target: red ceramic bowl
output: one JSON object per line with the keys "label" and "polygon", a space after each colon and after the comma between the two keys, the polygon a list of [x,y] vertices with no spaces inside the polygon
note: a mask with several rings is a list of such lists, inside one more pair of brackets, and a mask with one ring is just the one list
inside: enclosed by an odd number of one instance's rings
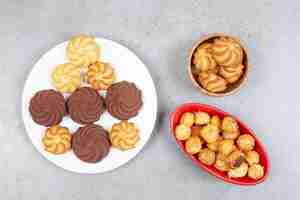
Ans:
{"label": "red ceramic bowl", "polygon": [[[257,137],[250,128],[249,128],[242,122],[237,118],[228,113],[225,112],[215,107],[203,104],[197,103],[188,103],[182,105],[177,108],[175,112],[171,114],[170,119],[170,124],[171,132],[180,148],[193,162],[197,167],[201,168],[214,176],[228,183],[240,185],[255,185],[262,182],[267,178],[269,171],[269,161],[268,156],[262,144]],[[229,178],[226,173],[219,171],[215,167],[206,165],[199,161],[196,156],[190,154],[185,151],[184,142],[176,139],[175,134],[175,128],[179,123],[181,115],[186,112],[196,112],[201,111],[206,112],[210,115],[217,115],[222,118],[226,116],[231,116],[237,120],[241,133],[247,133],[252,135],[255,139],[255,150],[259,153],[260,157],[260,165],[264,166],[265,172],[264,176],[258,180],[251,179],[247,177],[237,178]]]}

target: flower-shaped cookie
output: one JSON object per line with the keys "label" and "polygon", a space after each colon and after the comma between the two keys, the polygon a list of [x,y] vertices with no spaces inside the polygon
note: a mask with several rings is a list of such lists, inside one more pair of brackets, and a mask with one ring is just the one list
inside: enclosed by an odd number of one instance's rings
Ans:
{"label": "flower-shaped cookie", "polygon": [[99,62],[97,60],[97,62],[89,66],[87,73],[87,81],[94,89],[99,90],[106,90],[115,80],[116,79],[114,70],[109,63]]}
{"label": "flower-shaped cookie", "polygon": [[66,52],[68,58],[70,62],[78,66],[83,67],[87,67],[91,64],[97,62],[95,61],[99,60],[100,54],[100,47],[95,40],[95,38],[87,35],[81,35],[71,38],[71,39],[68,44]]}
{"label": "flower-shaped cookie", "polygon": [[229,170],[228,173],[229,178],[237,178],[246,176],[248,171],[248,164],[244,162],[239,166],[240,167],[234,168]]}
{"label": "flower-shaped cookie", "polygon": [[244,65],[242,64],[240,64],[236,67],[229,67],[221,66],[219,71],[220,75],[226,79],[229,83],[233,83],[239,80],[240,77],[242,76],[243,72]]}
{"label": "flower-shaped cookie", "polygon": [[122,121],[119,123],[114,124],[110,132],[110,134],[109,136],[112,146],[123,151],[135,148],[137,146],[136,145],[140,139],[139,132],[138,128],[136,127],[134,123],[131,123],[127,121]]}
{"label": "flower-shaped cookie", "polygon": [[213,73],[211,73],[203,72],[199,74],[198,79],[198,80],[202,86],[203,87],[209,91],[214,92],[220,92],[224,91],[227,87],[227,81],[221,77]]}
{"label": "flower-shaped cookie", "polygon": [[197,48],[193,55],[193,59],[192,61],[195,66],[196,73],[197,72],[202,72],[211,71],[215,71],[217,66],[216,62],[210,52],[211,52],[211,48],[212,44],[208,43],[204,43]]}
{"label": "flower-shaped cookie", "polygon": [[52,83],[54,87],[58,90],[63,93],[71,93],[77,89],[79,86],[80,88],[81,80],[81,75],[80,68],[77,66],[73,64],[69,63],[64,63],[66,64],[61,64],[56,67],[52,73]]}
{"label": "flower-shaped cookie", "polygon": [[66,152],[71,149],[71,135],[68,129],[69,128],[67,128],[57,125],[47,128],[47,129],[43,138],[42,139],[43,145],[44,143],[45,150],[53,154],[62,154]]}
{"label": "flower-shaped cookie", "polygon": [[243,51],[239,43],[237,42],[233,39],[226,37],[222,37],[215,39],[211,48],[213,57],[219,65],[224,66],[233,66],[233,67],[237,66],[242,63],[243,59]]}
{"label": "flower-shaped cookie", "polygon": [[252,178],[253,179],[257,180],[263,177],[264,175],[264,167],[258,164],[255,164],[251,166],[250,167],[248,171],[248,177]]}

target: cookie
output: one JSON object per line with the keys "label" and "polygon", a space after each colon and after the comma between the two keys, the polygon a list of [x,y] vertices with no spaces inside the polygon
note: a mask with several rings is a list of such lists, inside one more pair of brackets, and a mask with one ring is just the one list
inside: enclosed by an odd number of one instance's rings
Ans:
{"label": "cookie", "polygon": [[243,60],[243,50],[239,43],[237,42],[233,39],[226,37],[222,37],[215,39],[211,48],[213,57],[219,66],[231,66],[235,67],[241,64]]}
{"label": "cookie", "polygon": [[192,129],[184,124],[181,124],[177,125],[177,126],[175,130],[175,135],[178,140],[186,140],[190,137],[192,133]]}
{"label": "cookie", "polygon": [[105,107],[104,100],[95,89],[88,87],[82,87],[75,90],[68,99],[67,101],[67,105],[68,111],[72,120],[80,124],[90,124],[99,120],[101,115],[105,111]]}
{"label": "cookie", "polygon": [[116,78],[114,70],[109,63],[99,62],[97,60],[97,62],[89,66],[87,73],[87,81],[92,87],[93,88],[97,90],[106,90],[109,86],[113,84]]}
{"label": "cookie", "polygon": [[63,93],[71,93],[77,89],[79,86],[80,88],[81,80],[81,72],[79,67],[70,63],[64,63],[66,64],[61,64],[57,66],[56,67],[53,71],[51,77],[53,86],[58,90]]}
{"label": "cookie", "polygon": [[233,83],[239,80],[243,73],[243,71],[244,65],[240,64],[238,66],[234,67],[229,67],[221,66],[219,71],[220,75],[230,83]]}
{"label": "cookie", "polygon": [[263,177],[264,175],[264,167],[258,164],[253,164],[248,170],[248,177],[252,178],[253,179],[257,180]]}
{"label": "cookie", "polygon": [[40,125],[46,126],[47,127],[55,125],[58,125],[66,114],[66,109],[65,100],[62,94],[54,90],[50,89],[51,90],[43,90],[38,92],[31,98],[29,108],[30,113],[33,120],[35,122]]}
{"label": "cookie", "polygon": [[194,154],[199,153],[202,147],[202,142],[200,138],[201,137],[193,136],[189,138],[188,139],[185,144],[185,150],[190,154]]}
{"label": "cookie", "polygon": [[107,91],[106,98],[106,103],[107,109],[110,114],[116,118],[120,120],[127,120],[137,115],[142,106],[143,102],[142,101],[142,94],[141,90],[138,89],[134,83],[126,82],[128,81],[123,81],[121,82],[115,83],[110,86]]}
{"label": "cookie", "polygon": [[229,170],[228,173],[228,177],[231,178],[238,178],[246,176],[248,171],[248,164],[244,162],[240,165],[240,166]]}
{"label": "cookie", "polygon": [[89,66],[91,64],[96,62],[100,57],[100,47],[95,40],[95,38],[87,35],[81,35],[73,37],[69,40],[67,47],[66,52],[68,60],[75,65],[78,66],[85,68]]}
{"label": "cookie", "polygon": [[127,121],[122,121],[113,125],[109,136],[112,146],[120,150],[124,151],[135,148],[139,140],[140,140],[139,131],[135,124]]}
{"label": "cookie", "polygon": [[223,172],[225,171],[229,171],[230,169],[229,163],[226,160],[226,156],[221,153],[218,153],[216,157],[216,161],[214,165],[215,168]]}
{"label": "cookie", "polygon": [[233,118],[229,116],[227,116],[223,118],[222,123],[222,130],[225,132],[237,132],[239,131],[239,127],[237,121]]}
{"label": "cookie", "polygon": [[210,121],[210,117],[208,113],[199,111],[200,112],[196,112],[195,115],[195,124],[198,125],[204,125],[209,123]]}
{"label": "cookie", "polygon": [[254,151],[250,151],[246,153],[246,160],[251,167],[253,164],[258,164],[260,161],[260,156],[257,152],[253,150]]}
{"label": "cookie", "polygon": [[57,125],[47,128],[47,129],[43,138],[42,137],[42,142],[46,151],[51,153],[54,154],[63,154],[67,152],[67,151],[71,149],[71,135],[68,129],[69,128],[67,128]]}
{"label": "cookie", "polygon": [[195,120],[194,114],[190,112],[187,112],[185,113],[181,116],[180,121],[181,124],[185,124],[186,126],[190,127],[194,124]]}
{"label": "cookie", "polygon": [[203,86],[202,87],[209,91],[214,92],[221,92],[227,89],[227,84],[228,84],[226,80],[220,76],[213,73],[212,73],[203,72],[199,74],[198,79],[199,83]]}
{"label": "cookie", "polygon": [[200,133],[201,135],[201,136],[204,140],[204,141],[208,143],[212,143],[217,141],[219,137],[219,132],[220,132],[219,128],[213,125],[209,124],[205,126],[201,129]]}
{"label": "cookie", "polygon": [[255,145],[255,141],[253,137],[249,134],[243,134],[238,137],[237,141],[236,141],[239,148],[243,151],[249,151],[253,150]]}
{"label": "cookie", "polygon": [[201,150],[198,156],[198,159],[202,162],[207,165],[212,165],[214,164],[216,159],[216,155],[215,152],[210,150],[211,149],[206,148],[202,150]]}
{"label": "cookie", "polygon": [[95,163],[100,161],[105,157],[108,155],[110,148],[111,145],[109,141],[108,133],[105,129],[98,125],[93,124],[89,124],[89,125],[82,127],[81,127],[73,134],[72,139],[72,148],[74,152],[75,155],[81,160],[85,162],[91,163]]}
{"label": "cookie", "polygon": [[225,139],[221,141],[220,142],[218,146],[218,151],[224,155],[228,156],[226,155],[228,155],[236,149],[236,147],[233,140]]}
{"label": "cookie", "polygon": [[193,57],[192,61],[195,67],[195,71],[199,73],[200,72],[215,71],[217,64],[210,52],[211,52],[211,50],[212,44],[208,43],[204,43],[197,48],[193,55]]}

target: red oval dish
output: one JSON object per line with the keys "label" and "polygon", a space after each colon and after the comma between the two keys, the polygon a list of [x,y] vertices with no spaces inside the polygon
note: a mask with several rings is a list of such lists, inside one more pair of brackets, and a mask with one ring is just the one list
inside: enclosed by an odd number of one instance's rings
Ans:
{"label": "red oval dish", "polygon": [[[228,183],[240,185],[255,185],[265,181],[269,173],[269,161],[268,156],[262,144],[257,137],[250,128],[249,128],[242,122],[237,118],[228,113],[225,112],[215,107],[203,104],[197,103],[186,103],[176,108],[175,112],[171,114],[170,119],[170,124],[171,132],[180,148],[193,162],[197,167],[201,168],[214,176]],[[240,129],[242,133],[247,133],[251,134],[254,138],[256,143],[255,144],[255,150],[259,153],[260,157],[260,164],[264,167],[265,171],[264,175],[261,179],[257,180],[251,179],[247,177],[237,178],[229,178],[225,172],[222,172],[211,166],[206,165],[199,161],[196,156],[190,154],[185,151],[184,142],[176,139],[175,134],[175,128],[179,123],[181,115],[186,112],[196,112],[201,111],[206,112],[210,115],[217,115],[222,118],[226,116],[231,116],[237,120]]]}

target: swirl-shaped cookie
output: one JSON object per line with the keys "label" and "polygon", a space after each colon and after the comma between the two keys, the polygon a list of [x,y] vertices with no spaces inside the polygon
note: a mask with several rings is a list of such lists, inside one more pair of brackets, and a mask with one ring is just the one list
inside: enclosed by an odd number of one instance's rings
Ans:
{"label": "swirl-shaped cookie", "polygon": [[94,89],[99,90],[105,90],[111,85],[112,85],[115,80],[116,79],[114,70],[109,63],[99,62],[97,60],[97,62],[89,66],[87,74],[87,81]]}
{"label": "swirl-shaped cookie", "polygon": [[44,145],[45,150],[53,154],[62,154],[66,152],[71,149],[71,135],[68,129],[69,128],[67,128],[57,125],[47,128],[47,129],[43,138],[42,137],[42,141]]}
{"label": "swirl-shaped cookie", "polygon": [[81,160],[87,162],[91,163],[95,163],[100,161],[109,154],[110,145],[111,147],[108,136],[108,132],[105,129],[98,125],[92,124],[90,124],[84,127],[81,127],[73,134],[72,139],[72,147],[76,156]]}
{"label": "swirl-shaped cookie", "polygon": [[138,128],[136,127],[134,123],[130,123],[127,121],[122,121],[119,123],[117,123],[113,125],[111,130],[110,133],[110,139],[112,146],[123,151],[135,148],[137,146],[136,145],[140,139],[139,132]]}
{"label": "swirl-shaped cookie", "polygon": [[224,66],[233,66],[233,67],[237,66],[241,64],[243,60],[243,50],[238,42],[231,38],[225,37],[222,37],[215,39],[213,43],[212,50],[213,57],[219,65]]}
{"label": "swirl-shaped cookie", "polygon": [[100,47],[95,40],[95,38],[87,35],[81,35],[71,38],[70,40],[67,47],[66,53],[68,58],[70,62],[78,66],[83,67],[87,67],[91,64],[97,62],[95,61],[99,60],[100,54]]}
{"label": "swirl-shaped cookie", "polygon": [[71,119],[76,122],[80,124],[90,124],[94,122],[98,121],[102,113],[104,112],[105,108],[104,100],[103,99],[95,89],[87,87],[81,87],[83,88],[79,88],[73,92],[67,101],[67,106]]}
{"label": "swirl-shaped cookie", "polygon": [[199,74],[198,79],[198,80],[203,87],[209,91],[214,92],[220,92],[224,91],[227,87],[227,81],[221,77],[213,73],[212,73],[203,72]]}
{"label": "swirl-shaped cookie", "polygon": [[220,75],[226,79],[229,83],[233,83],[239,80],[243,73],[244,64],[240,64],[236,67],[229,67],[221,66],[219,71]]}
{"label": "swirl-shaped cookie", "polygon": [[80,68],[77,66],[70,63],[64,63],[66,64],[61,64],[56,67],[52,73],[52,83],[54,87],[58,90],[63,93],[71,93],[80,86],[81,82],[81,75]]}
{"label": "swirl-shaped cookie", "polygon": [[122,81],[114,84],[109,87],[107,91],[106,98],[106,104],[108,112],[113,116],[121,120],[128,120],[128,119],[137,115],[143,103],[142,100],[142,92],[136,87],[134,83],[131,83],[126,81]]}
{"label": "swirl-shaped cookie", "polygon": [[193,59],[192,61],[195,67],[197,72],[215,71],[217,66],[216,62],[213,58],[211,51],[212,44],[210,43],[204,43],[198,47],[193,55]]}
{"label": "swirl-shaped cookie", "polygon": [[30,101],[29,110],[33,120],[38,124],[42,125],[47,127],[59,124],[62,120],[62,118],[66,115],[66,111],[65,100],[62,94],[54,90],[50,89],[51,90],[43,90],[38,92],[32,97]]}

